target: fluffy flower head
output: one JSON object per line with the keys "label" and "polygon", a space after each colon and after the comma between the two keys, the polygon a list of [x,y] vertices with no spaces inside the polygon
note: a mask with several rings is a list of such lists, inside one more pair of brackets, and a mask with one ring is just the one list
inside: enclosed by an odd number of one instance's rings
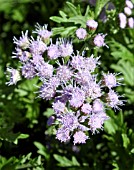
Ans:
{"label": "fluffy flower head", "polygon": [[87,33],[85,29],[84,28],[80,28],[76,30],[76,36],[80,39],[82,40],[83,38],[84,40],[87,35]]}

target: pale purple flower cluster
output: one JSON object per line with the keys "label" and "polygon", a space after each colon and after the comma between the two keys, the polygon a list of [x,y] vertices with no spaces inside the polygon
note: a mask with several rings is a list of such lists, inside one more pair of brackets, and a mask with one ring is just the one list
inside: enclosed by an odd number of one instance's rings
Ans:
{"label": "pale purple flower cluster", "polygon": [[127,24],[129,28],[134,28],[134,18],[130,15],[132,15],[133,4],[130,0],[126,0],[125,2],[124,13],[123,12],[119,13],[120,28],[124,29],[125,27],[126,29]]}
{"label": "pale purple flower cluster", "polygon": [[[99,57],[94,57],[94,55],[88,56],[84,56],[84,52],[80,53],[81,52],[77,51],[76,55],[72,44],[69,40],[63,39],[57,39],[55,43],[52,43],[51,35],[52,37],[52,32],[47,30],[47,25],[41,26],[37,23],[36,30],[32,32],[37,34],[37,38],[28,38],[28,32],[22,33],[22,37],[18,40],[14,37],[14,42],[17,46],[13,57],[18,58],[21,64],[20,71],[21,69],[21,75],[27,79],[31,79],[37,76],[42,83],[42,84],[39,88],[38,93],[38,97],[52,102],[52,107],[54,111],[54,115],[49,118],[47,124],[50,125],[56,125],[57,129],[56,134],[56,138],[62,142],[67,142],[72,138],[74,144],[86,143],[86,140],[89,139],[88,131],[91,131],[93,135],[95,132],[99,132],[103,127],[104,121],[110,118],[106,114],[106,109],[110,107],[115,109],[119,109],[119,106],[124,103],[120,100],[120,96],[112,89],[121,84],[117,82],[116,75],[111,73],[105,74],[103,72],[101,80],[97,77],[100,77],[94,72],[99,64],[100,66]],[[11,85],[16,83],[20,78],[20,74],[17,70],[13,69],[7,69],[11,74],[11,80],[7,84]],[[98,34],[94,39],[94,44],[99,47],[106,46],[104,39],[106,35]],[[82,39],[86,36],[86,32],[79,32],[85,30],[81,29],[78,29],[76,34],[77,34],[78,38]],[[87,21],[88,26],[97,27],[96,23],[90,20],[91,21]],[[43,56],[46,56],[45,61]]]}

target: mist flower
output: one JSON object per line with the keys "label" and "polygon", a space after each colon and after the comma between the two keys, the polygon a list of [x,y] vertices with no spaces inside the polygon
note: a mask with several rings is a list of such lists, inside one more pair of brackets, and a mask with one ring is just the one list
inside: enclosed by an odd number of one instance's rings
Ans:
{"label": "mist flower", "polygon": [[19,48],[24,49],[24,50],[28,48],[30,43],[29,41],[28,34],[28,29],[25,33],[23,32],[22,31],[22,35],[18,40],[15,36],[13,39],[14,44],[16,44]]}
{"label": "mist flower", "polygon": [[56,59],[61,56],[61,53],[57,44],[52,44],[48,47],[47,52],[47,54],[49,58],[49,59],[54,60],[52,59]]}
{"label": "mist flower", "polygon": [[36,73],[34,66],[31,62],[26,62],[28,63],[23,64],[21,71],[23,76],[28,79],[33,79],[31,78],[35,77]]}
{"label": "mist flower", "polygon": [[102,75],[104,76],[104,82],[106,86],[110,89],[113,87],[116,87],[117,86],[117,82],[116,79],[115,74],[110,73]]}
{"label": "mist flower", "polygon": [[39,90],[39,97],[44,99],[49,100],[53,98],[55,94],[55,88],[46,83],[42,85]]}
{"label": "mist flower", "polygon": [[69,132],[71,131],[68,130],[63,128],[59,128],[56,133],[56,138],[62,142],[66,142],[71,139],[70,138]]}
{"label": "mist flower", "polygon": [[88,103],[86,103],[82,105],[81,110],[82,112],[86,114],[90,114],[92,111],[92,106]]}
{"label": "mist flower", "polygon": [[42,41],[41,40],[40,38],[37,38],[37,40],[34,40],[32,37],[30,44],[29,49],[30,47],[30,52],[34,55],[43,54],[47,49],[47,48],[46,44]]}
{"label": "mist flower", "polygon": [[73,136],[74,140],[74,142],[73,140],[74,145],[78,143],[78,144],[82,143],[86,143],[86,140],[90,137],[86,136],[86,134],[82,131],[77,131]]}
{"label": "mist flower", "polygon": [[59,101],[55,102],[54,102],[52,106],[56,114],[57,113],[64,113],[65,109],[65,104]]}
{"label": "mist flower", "polygon": [[114,93],[114,90],[110,90],[108,94],[106,100],[107,98],[107,104],[111,107],[116,109],[120,109],[119,108],[118,106],[123,105],[123,101],[119,100],[120,95],[119,97],[118,95],[115,91]]}
{"label": "mist flower", "polygon": [[103,125],[105,120],[109,119],[109,117],[105,114],[107,113],[101,112],[97,114],[92,114],[89,119],[88,125],[90,125],[90,128],[93,134],[96,132],[98,132],[99,129],[103,130],[101,129],[103,129]]}
{"label": "mist flower", "polygon": [[72,42],[69,41],[65,39],[60,39],[60,43],[59,41],[60,45],[59,43],[59,49],[62,57],[70,56],[73,52],[73,49]]}
{"label": "mist flower", "polygon": [[[15,52],[13,52],[13,58],[17,58],[21,66],[18,68],[21,70],[20,72],[12,68],[8,68],[7,70],[10,74],[10,81],[5,84],[11,85],[16,84],[20,79],[20,74],[27,79],[31,79],[35,77],[41,81],[42,85],[38,86],[38,97],[47,100],[49,100],[52,105],[53,111],[53,115],[48,119],[47,123],[48,127],[49,125],[55,126],[56,130],[56,139],[62,142],[67,142],[73,139],[73,144],[82,144],[86,142],[89,137],[88,131],[90,131],[94,134],[95,132],[99,132],[99,130],[103,130],[103,123],[109,118],[104,111],[111,107],[115,109],[119,109],[119,106],[123,105],[123,100],[120,100],[121,96],[117,94],[114,88],[121,84],[117,81],[121,79],[116,78],[117,74],[111,73],[96,74],[96,68],[101,64],[99,60],[100,57],[95,57],[93,54],[89,56],[82,50],[80,52],[74,50],[72,42],[67,39],[61,38],[57,39],[55,43],[52,43],[52,38],[50,39],[52,32],[47,30],[47,25],[41,26],[38,23],[34,32],[38,36],[34,38],[28,38],[28,31],[24,34],[18,39],[14,38],[14,42],[16,45]],[[94,46],[100,47],[104,46],[108,47],[105,42],[105,38],[106,34],[99,33],[94,37],[93,42]],[[77,38],[81,39],[85,39],[87,35],[86,29],[82,28],[76,29],[76,34]],[[90,30],[94,30],[98,28],[98,23],[92,19],[87,21],[86,25]],[[126,23],[121,23],[121,27],[125,27]],[[124,16],[124,14],[119,14],[120,17]]]}
{"label": "mist flower", "polygon": [[100,33],[98,34],[94,37],[94,38],[93,42],[95,46],[100,47],[104,46],[108,47],[105,42],[105,38],[106,34],[105,35],[101,33]]}
{"label": "mist flower", "polygon": [[88,29],[95,30],[96,30],[98,26],[98,24],[95,20],[91,19],[89,20],[87,20],[86,25],[90,28]]}
{"label": "mist flower", "polygon": [[9,82],[6,82],[7,85],[11,85],[15,84],[15,86],[17,82],[21,79],[19,71],[16,69],[11,68],[7,68],[7,72],[11,73],[9,74],[11,75],[7,77],[11,77],[10,78]]}
{"label": "mist flower", "polygon": [[72,73],[70,69],[65,65],[62,65],[58,67],[57,70],[57,74],[56,74],[59,79],[64,82],[68,81],[71,77],[72,75]]}
{"label": "mist flower", "polygon": [[32,32],[35,33],[39,35],[43,40],[45,40],[51,37],[52,33],[52,31],[48,31],[47,29],[48,25],[46,24],[42,26],[38,23],[34,26],[36,27],[35,31]]}
{"label": "mist flower", "polygon": [[80,40],[85,39],[85,38],[87,35],[87,33],[85,29],[84,28],[80,28],[76,30],[76,35]]}

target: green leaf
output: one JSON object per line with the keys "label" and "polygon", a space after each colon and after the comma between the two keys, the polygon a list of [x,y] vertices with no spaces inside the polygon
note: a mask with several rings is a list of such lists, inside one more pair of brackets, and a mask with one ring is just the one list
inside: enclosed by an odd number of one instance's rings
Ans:
{"label": "green leaf", "polygon": [[126,148],[127,148],[130,143],[130,141],[128,137],[126,136],[128,135],[123,133],[122,135],[123,143],[123,147]]}
{"label": "green leaf", "polygon": [[56,16],[53,16],[49,18],[52,19],[50,20],[57,22],[57,23],[66,22],[68,21],[68,19]]}
{"label": "green leaf", "polygon": [[47,153],[48,151],[47,150],[44,146],[43,144],[42,146],[42,144],[38,142],[34,142],[34,144],[38,149],[37,153],[38,153],[44,156],[46,159],[47,161],[50,157],[51,156]]}
{"label": "green leaf", "polygon": [[130,152],[134,154],[134,148],[132,148]]}
{"label": "green leaf", "polygon": [[71,27],[64,28],[66,29],[60,34],[63,36],[69,37],[68,36],[73,34],[77,27],[73,26]]}
{"label": "green leaf", "polygon": [[58,28],[54,28],[52,29],[53,35],[61,34],[61,32],[62,32],[66,29],[63,27],[56,27]]}
{"label": "green leaf", "polygon": [[29,134],[21,134],[15,139],[14,144],[18,144],[18,140],[21,139],[25,139],[29,137]]}
{"label": "green leaf", "polygon": [[67,5],[71,11],[74,15],[74,16],[79,14],[77,12],[76,10],[76,7],[71,3],[70,2],[66,2]]}
{"label": "green leaf", "polygon": [[53,33],[53,35],[55,35],[60,34],[60,35],[68,37],[68,36],[73,35],[75,31],[77,28],[78,27],[72,26],[71,27],[63,28],[65,27],[54,28],[52,29]]}
{"label": "green leaf", "polygon": [[60,14],[62,18],[66,19],[67,15],[67,13],[66,15],[63,11],[59,11]]}
{"label": "green leaf", "polygon": [[89,4],[86,9],[85,16],[86,18],[89,14],[90,9]]}
{"label": "green leaf", "polygon": [[126,47],[120,43],[116,41],[113,40],[109,42],[110,46],[110,48],[111,48],[113,52],[111,54],[114,58],[118,59],[122,58],[121,59],[125,60],[129,61],[128,60],[134,64],[134,62],[133,57],[134,59],[134,54]]}
{"label": "green leaf", "polygon": [[49,117],[53,115],[54,113],[53,109],[52,108],[48,108],[43,114],[44,116]]}
{"label": "green leaf", "polygon": [[80,165],[74,156],[73,158],[72,156],[72,160],[71,161],[67,158],[65,156],[61,156],[56,154],[53,155],[54,157],[59,163],[58,165],[62,167],[67,167],[76,166],[80,166]]}
{"label": "green leaf", "polygon": [[85,17],[80,15],[77,15],[68,19],[68,22],[74,22],[76,24],[80,24],[84,29],[86,26],[86,18]]}
{"label": "green leaf", "polygon": [[114,65],[116,64],[112,64],[111,67],[112,68],[119,72],[121,72],[123,74],[125,82],[126,83],[131,86],[133,87],[134,85],[134,68],[128,60],[127,62],[122,60],[121,60],[117,63],[119,64]]}
{"label": "green leaf", "polygon": [[112,118],[108,119],[110,120],[105,121],[104,126],[105,131],[109,134],[115,134],[117,129],[118,129],[118,126],[117,126]]}
{"label": "green leaf", "polygon": [[21,11],[17,10],[15,10],[14,9],[13,14],[12,16],[13,20],[20,22],[22,22],[24,19],[24,17]]}
{"label": "green leaf", "polygon": [[103,7],[107,4],[109,0],[98,0],[96,1],[95,12],[95,18],[96,18],[100,15],[100,11],[101,12]]}
{"label": "green leaf", "polygon": [[79,162],[77,160],[73,155],[72,158],[72,162],[74,166],[80,166]]}

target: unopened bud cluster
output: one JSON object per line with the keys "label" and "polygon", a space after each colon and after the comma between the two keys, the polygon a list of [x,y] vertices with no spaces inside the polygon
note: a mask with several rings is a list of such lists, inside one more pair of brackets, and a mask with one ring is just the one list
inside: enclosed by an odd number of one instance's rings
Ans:
{"label": "unopened bud cluster", "polygon": [[124,27],[125,29],[127,25],[129,28],[134,28],[134,18],[132,16],[132,11],[134,7],[133,3],[129,0],[127,0],[125,1],[124,14],[123,12],[119,13],[120,28],[124,29]]}
{"label": "unopened bud cluster", "polygon": [[[13,52],[13,57],[18,58],[21,64],[20,73],[14,69],[7,69],[11,74],[11,78],[8,83],[9,85],[16,84],[17,81],[20,80],[20,75],[27,79],[31,79],[37,76],[42,83],[38,91],[38,96],[43,99],[52,101],[52,107],[54,111],[54,115],[48,119],[48,125],[56,125],[57,129],[56,138],[62,142],[67,142],[72,138],[74,144],[81,143],[85,143],[88,138],[89,140],[88,131],[91,131],[93,134],[104,128],[103,127],[104,121],[110,118],[106,114],[106,110],[110,107],[115,109],[119,109],[119,106],[123,104],[119,96],[114,89],[116,86],[120,85],[116,78],[116,74],[110,73],[102,73],[100,80],[95,72],[97,66],[100,65],[99,57],[94,57],[94,55],[89,56],[85,56],[83,51],[81,54],[79,51],[75,52],[71,41],[64,39],[58,39],[55,44],[50,37],[52,35],[52,31],[48,31],[46,25],[42,27],[38,24],[33,32],[37,34],[37,38],[28,37],[28,31],[24,34],[18,39],[14,38],[14,42],[16,45],[15,52]],[[97,36],[94,40],[94,44],[95,42],[99,48],[101,46],[98,42],[103,43],[101,37],[104,39],[105,36],[101,34],[98,34],[99,42],[97,40]],[[95,29],[97,26],[96,22],[90,20],[86,22],[90,29]],[[77,35],[81,31],[80,39],[86,35],[85,29],[79,28],[76,32]]]}

